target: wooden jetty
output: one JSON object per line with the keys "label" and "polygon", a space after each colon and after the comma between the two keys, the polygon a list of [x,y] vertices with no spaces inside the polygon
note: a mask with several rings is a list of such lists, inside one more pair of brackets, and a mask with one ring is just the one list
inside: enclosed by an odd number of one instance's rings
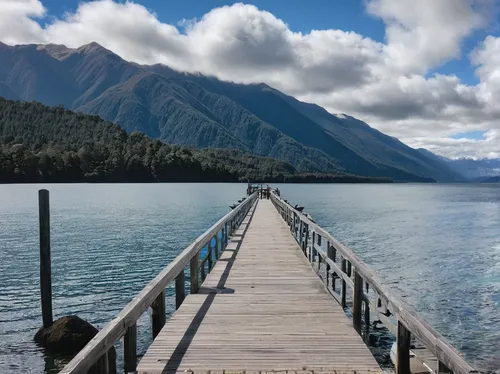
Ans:
{"label": "wooden jetty", "polygon": [[[430,373],[477,373],[442,336],[392,294],[373,271],[351,250],[340,243],[318,225],[283,200],[275,193],[268,193],[261,189],[248,189],[251,194],[189,246],[152,281],[68,363],[61,373],[86,373],[92,367],[106,374],[109,349],[123,337],[124,371],[145,374],[168,373],[251,373],[274,372],[315,373],[379,373],[383,371],[365,344],[370,328],[370,319],[384,324],[397,338],[396,373],[407,374],[416,371],[410,357],[411,340],[415,338],[427,361],[421,361],[431,368]],[[152,311],[153,342],[138,364],[137,359],[137,320],[149,307]],[[175,281],[176,310],[167,322],[165,308],[165,287]],[[190,294],[186,296],[185,279],[186,266],[190,275]],[[352,308],[352,322],[344,311]],[[201,259],[202,248],[208,248]]]}

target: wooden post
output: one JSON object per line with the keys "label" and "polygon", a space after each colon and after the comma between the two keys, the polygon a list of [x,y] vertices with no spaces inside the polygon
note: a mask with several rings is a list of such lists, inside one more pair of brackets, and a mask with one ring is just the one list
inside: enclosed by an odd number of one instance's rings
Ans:
{"label": "wooden post", "polygon": [[225,238],[225,233],[226,229],[225,228],[225,224],[222,228],[221,235],[221,241],[220,239],[221,245],[220,252],[222,253],[224,250],[226,245]]}
{"label": "wooden post", "polygon": [[[327,289],[330,283],[329,278],[330,280],[330,265],[327,261],[326,266],[326,287]],[[326,257],[328,257],[331,261],[332,257],[332,253],[329,240],[327,240],[326,243]],[[333,280],[333,274],[332,276],[332,282]]]}
{"label": "wooden post", "polygon": [[50,227],[50,214],[49,191],[42,188],[39,192],[39,224],[40,246],[40,275],[41,301],[43,325],[44,329],[53,325],[52,302],[51,269]]}
{"label": "wooden post", "polygon": [[95,365],[95,372],[99,373],[100,374],[107,374],[109,373],[109,369],[108,352],[106,352],[98,359]]}
{"label": "wooden post", "polygon": [[183,269],[176,278],[175,283],[176,303],[176,309],[178,309],[181,305],[185,298],[185,274],[184,269]]}
{"label": "wooden post", "polygon": [[195,294],[198,293],[199,287],[199,275],[198,270],[199,256],[199,252],[191,259],[190,264],[190,290],[191,294]]}
{"label": "wooden post", "polygon": [[200,263],[201,267],[200,265],[201,277],[201,283],[203,283],[204,282],[206,278],[206,274],[205,267],[206,261],[204,261]]}
{"label": "wooden post", "polygon": [[214,236],[215,242],[215,260],[218,261],[220,257],[220,251],[219,246],[220,242],[219,240],[218,233]]}
{"label": "wooden post", "polygon": [[361,334],[362,309],[363,282],[362,276],[361,277],[356,270],[354,273],[353,302],[352,308],[353,318],[353,325],[356,331]]}
{"label": "wooden post", "polygon": [[368,302],[363,303],[365,307],[364,311],[365,329],[365,337],[367,338],[369,334],[370,330],[370,307]]}
{"label": "wooden post", "polygon": [[[331,246],[329,242],[327,242],[328,247],[328,256],[335,264],[336,262],[336,251],[335,247]],[[337,275],[336,272],[333,272],[332,277],[332,288],[335,292],[336,288],[336,279]]]}
{"label": "wooden post", "polygon": [[125,373],[134,372],[136,371],[137,363],[137,324],[135,323],[128,328],[126,333],[124,337],[124,349],[123,353],[124,357],[124,369]]}
{"label": "wooden post", "polygon": [[453,373],[444,363],[438,360],[438,363],[437,374],[446,374]]}
{"label": "wooden post", "polygon": [[[319,273],[321,265],[322,257],[319,251],[315,250],[315,253],[317,256],[318,274]],[[320,234],[316,234],[317,239],[317,243],[320,248],[321,248],[322,242],[322,238]]]}
{"label": "wooden post", "polygon": [[163,290],[158,296],[155,300],[151,306],[152,308],[152,323],[153,339],[156,337],[166,323],[166,315],[165,294],[165,290]]}
{"label": "wooden post", "polygon": [[315,251],[316,235],[316,234],[313,230],[312,234],[312,238],[310,247],[309,252],[309,261],[312,263],[314,263],[315,254],[314,256]]}
{"label": "wooden post", "polygon": [[210,240],[207,247],[208,265],[208,273],[210,273],[213,266],[213,248],[211,244],[211,240]]}
{"label": "wooden post", "polygon": [[397,337],[396,368],[396,374],[410,374],[410,348],[411,334],[409,330],[398,320],[397,334],[398,333]]}
{"label": "wooden post", "polygon": [[299,230],[298,237],[300,246],[303,250],[303,222],[304,221],[300,220],[299,225]]}
{"label": "wooden post", "polygon": [[347,261],[347,274],[350,278],[352,275],[352,265],[350,261]]}
{"label": "wooden post", "polygon": [[[346,306],[346,282],[343,277],[342,279],[341,296],[341,304],[344,309]],[[346,272],[346,261],[343,257],[341,260],[341,270],[344,275]]]}

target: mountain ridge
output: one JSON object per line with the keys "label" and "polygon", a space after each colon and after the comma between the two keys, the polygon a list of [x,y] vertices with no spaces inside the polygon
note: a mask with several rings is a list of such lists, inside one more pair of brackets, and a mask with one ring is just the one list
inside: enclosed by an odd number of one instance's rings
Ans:
{"label": "mountain ridge", "polygon": [[386,176],[398,181],[463,181],[463,177],[444,162],[435,160],[372,128],[368,124],[346,115],[340,118],[313,104],[301,102],[265,84],[241,85],[198,74],[186,74],[158,64],[146,66],[128,62],[95,42],[73,49],[58,45],[26,45],[0,48],[0,81],[21,100],[35,100],[51,106],[62,104],[69,109],[97,115],[119,124],[128,131],[139,130],[149,135],[172,143],[200,148],[235,148],[288,162],[302,172],[348,173],[367,176]]}

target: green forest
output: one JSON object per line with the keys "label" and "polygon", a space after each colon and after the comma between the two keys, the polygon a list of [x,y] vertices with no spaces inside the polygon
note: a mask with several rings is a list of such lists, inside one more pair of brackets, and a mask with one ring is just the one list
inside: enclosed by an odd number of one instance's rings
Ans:
{"label": "green forest", "polygon": [[242,151],[223,149],[189,149],[150,138],[139,132],[126,133],[120,126],[103,120],[97,116],[71,112],[61,106],[52,108],[36,102],[11,101],[0,98],[0,183],[32,183],[36,182],[57,183],[84,182],[239,182],[323,182],[390,182],[390,179],[360,177],[351,175],[313,174],[297,173],[292,165],[275,159],[260,157]]}

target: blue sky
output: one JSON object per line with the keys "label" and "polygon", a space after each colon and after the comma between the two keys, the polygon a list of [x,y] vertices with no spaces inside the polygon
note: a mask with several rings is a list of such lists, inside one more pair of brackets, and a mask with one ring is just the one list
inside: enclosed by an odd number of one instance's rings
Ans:
{"label": "blue sky", "polygon": [[[422,147],[449,157],[500,158],[500,65],[499,0],[250,0],[244,3],[210,0],[129,0],[16,0],[3,7],[0,13],[0,41],[8,44],[53,43],[75,48],[91,42],[97,42],[127,60],[142,64],[162,63],[181,71],[204,74],[244,84],[263,82],[303,101],[318,104],[332,113],[345,113],[366,121],[371,126],[416,148]],[[189,20],[189,28],[181,27],[181,20]]]}

